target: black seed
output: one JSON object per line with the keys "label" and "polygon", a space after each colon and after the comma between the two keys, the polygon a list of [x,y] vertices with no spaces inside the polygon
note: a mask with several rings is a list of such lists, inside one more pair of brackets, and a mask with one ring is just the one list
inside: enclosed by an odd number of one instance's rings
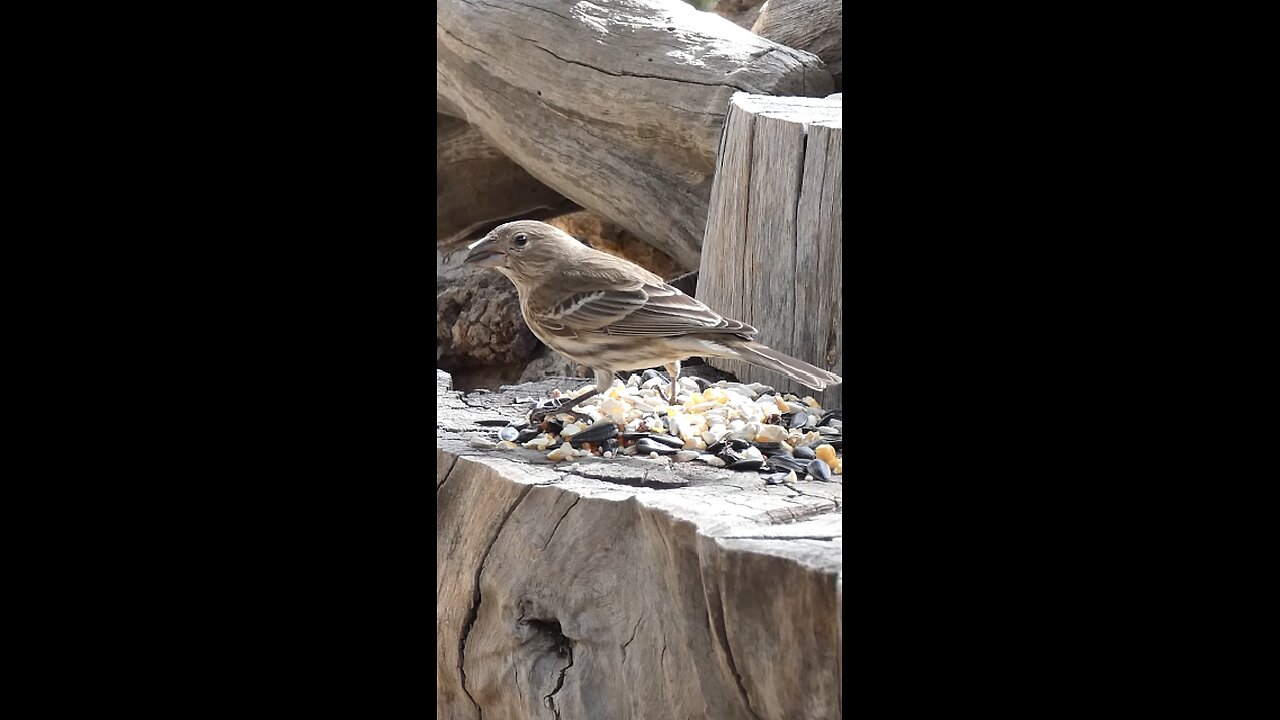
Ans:
{"label": "black seed", "polygon": [[643,372],[642,377],[642,383],[655,378],[662,378],[662,376],[656,371],[652,369],[648,369]]}
{"label": "black seed", "polygon": [[744,450],[750,447],[751,443],[745,440],[739,439],[730,439],[729,442],[732,448],[736,450]]}
{"label": "black seed", "polygon": [[720,440],[715,442],[708,446],[704,452],[714,455],[718,454],[730,446],[727,438],[723,438]]}
{"label": "black seed", "polygon": [[570,438],[571,446],[578,447],[585,442],[597,443],[609,438],[616,437],[618,433],[617,426],[612,422],[608,420],[603,420],[593,424]]}
{"label": "black seed", "polygon": [[551,433],[554,436],[558,435],[564,427],[564,424],[557,420],[548,418],[546,421],[546,431]]}
{"label": "black seed", "polygon": [[802,428],[812,421],[812,415],[804,411],[794,413],[789,426],[791,428]]}
{"label": "black seed", "polygon": [[660,434],[652,434],[649,439],[663,443],[669,446],[679,449],[683,448],[684,444],[684,440],[675,436]]}
{"label": "black seed", "polygon": [[795,457],[810,460],[816,457],[814,450],[807,445],[802,445],[794,448],[793,453]]}
{"label": "black seed", "polygon": [[820,426],[827,425],[829,420],[834,418],[842,420],[842,410],[836,410],[825,413],[819,420],[817,424]]}
{"label": "black seed", "polygon": [[710,382],[702,378],[694,376],[688,376],[697,384],[700,393],[706,390],[711,386]]}
{"label": "black seed", "polygon": [[802,460],[798,460],[790,456],[783,454],[779,454],[769,458],[768,463],[771,469],[784,471],[795,471],[800,476],[805,473],[808,462]]}
{"label": "black seed", "polygon": [[516,442],[521,444],[529,441],[543,434],[537,428],[531,428],[521,431],[516,439]]}
{"label": "black seed", "polygon": [[788,476],[787,473],[773,473],[765,477],[765,481],[767,485],[778,485],[785,481]]}
{"label": "black seed", "polygon": [[831,470],[827,464],[821,459],[814,459],[809,464],[808,469],[808,473],[812,475],[816,480],[827,482],[832,481],[832,475]]}
{"label": "black seed", "polygon": [[499,427],[506,426],[511,422],[506,419],[485,419],[475,421],[475,424],[482,426],[493,427]]}
{"label": "black seed", "polygon": [[740,459],[726,466],[730,470],[751,471],[759,470],[763,464],[763,460],[749,459]]}
{"label": "black seed", "polygon": [[784,446],[782,442],[752,442],[751,444],[761,451],[761,453],[767,457],[781,453],[785,453]]}
{"label": "black seed", "polygon": [[633,441],[636,441],[640,439],[650,437],[651,433],[640,431],[628,431],[622,433],[622,438]]}
{"label": "black seed", "polygon": [[654,438],[642,438],[636,444],[637,450],[637,454],[643,455],[647,455],[652,452],[656,452],[660,455],[674,455],[678,450],[662,443],[652,441]]}

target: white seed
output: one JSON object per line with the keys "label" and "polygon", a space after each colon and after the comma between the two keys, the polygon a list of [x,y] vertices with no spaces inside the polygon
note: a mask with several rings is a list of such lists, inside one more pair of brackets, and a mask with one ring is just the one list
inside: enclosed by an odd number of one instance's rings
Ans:
{"label": "white seed", "polygon": [[558,448],[548,453],[547,457],[549,460],[556,461],[566,460],[573,457],[574,453],[572,446],[567,441]]}
{"label": "white seed", "polygon": [[697,450],[680,450],[673,456],[674,462],[688,462],[697,458],[702,454]]}
{"label": "white seed", "polygon": [[497,444],[497,448],[506,450],[515,449],[518,447],[514,442],[507,440],[503,440]]}
{"label": "white seed", "polygon": [[762,425],[754,438],[758,442],[783,442],[788,436],[787,430],[781,426],[775,425]]}

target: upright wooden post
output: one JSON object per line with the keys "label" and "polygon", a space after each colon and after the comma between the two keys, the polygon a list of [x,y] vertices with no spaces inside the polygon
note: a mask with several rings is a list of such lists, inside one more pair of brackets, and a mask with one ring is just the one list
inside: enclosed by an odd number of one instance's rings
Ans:
{"label": "upright wooden post", "polygon": [[[758,340],[779,351],[842,375],[842,145],[841,98],[778,97],[737,93],[732,96],[721,140],[702,251],[697,297],[721,313],[758,327]],[[758,381],[802,396],[811,394],[826,408],[842,407],[842,384],[819,394],[776,373],[735,361],[708,358],[710,364],[733,373],[745,381]]]}

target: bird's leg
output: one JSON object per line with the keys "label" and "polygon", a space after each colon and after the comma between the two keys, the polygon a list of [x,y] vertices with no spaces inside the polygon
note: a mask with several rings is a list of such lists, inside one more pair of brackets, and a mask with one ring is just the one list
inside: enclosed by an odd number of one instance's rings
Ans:
{"label": "bird's leg", "polygon": [[665,364],[665,368],[671,377],[670,384],[669,405],[676,405],[677,384],[680,368],[680,361],[677,360],[670,363]]}

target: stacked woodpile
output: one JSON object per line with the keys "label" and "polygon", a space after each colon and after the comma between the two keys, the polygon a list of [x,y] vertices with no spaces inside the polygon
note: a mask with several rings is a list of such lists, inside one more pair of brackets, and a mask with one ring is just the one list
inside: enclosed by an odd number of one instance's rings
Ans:
{"label": "stacked woodpile", "polygon": [[[841,3],[815,0],[438,0],[437,5],[437,360],[438,374],[437,489],[437,718],[837,718],[841,715],[842,478],[767,484],[757,473],[637,458],[557,463],[532,450],[491,451],[497,424],[524,419],[531,400],[586,385],[579,368],[544,348],[526,327],[512,283],[497,273],[460,264],[468,243],[510,219],[544,219],[597,248],[637,262],[723,313],[757,326],[761,343],[842,375]],[[842,406],[841,387],[818,394],[758,368],[708,361],[737,379],[815,398],[825,409]],[[493,388],[464,395],[454,388]]]}

